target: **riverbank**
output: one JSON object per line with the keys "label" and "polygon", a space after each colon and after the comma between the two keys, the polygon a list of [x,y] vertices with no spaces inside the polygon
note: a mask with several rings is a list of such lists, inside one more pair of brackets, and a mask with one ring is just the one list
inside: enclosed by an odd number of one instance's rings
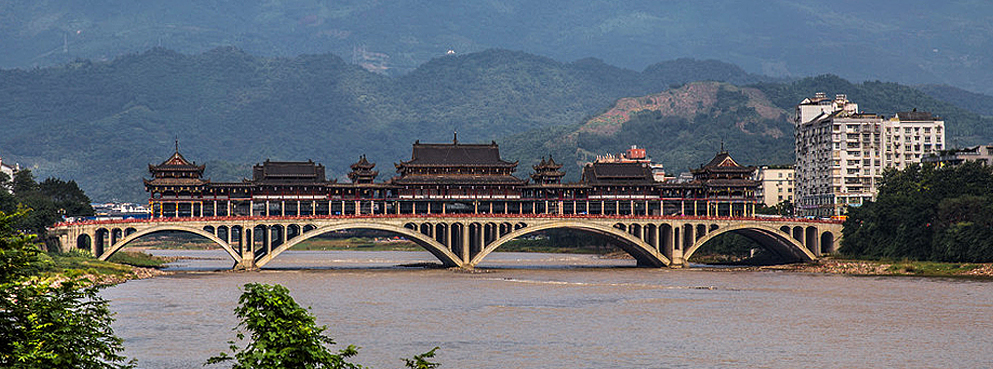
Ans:
{"label": "riverbank", "polygon": [[757,267],[762,270],[775,270],[808,273],[819,273],[876,276],[915,276],[938,277],[966,277],[993,278],[993,263],[947,263],[924,261],[905,261],[853,260],[826,258],[812,263],[768,266]]}
{"label": "riverbank", "polygon": [[136,251],[121,251],[112,256],[109,261],[102,261],[86,254],[80,253],[58,253],[44,254],[47,258],[41,267],[44,273],[51,278],[61,279],[81,277],[100,285],[109,285],[122,283],[128,280],[149,278],[172,273],[157,269],[177,259],[173,258],[159,257]]}

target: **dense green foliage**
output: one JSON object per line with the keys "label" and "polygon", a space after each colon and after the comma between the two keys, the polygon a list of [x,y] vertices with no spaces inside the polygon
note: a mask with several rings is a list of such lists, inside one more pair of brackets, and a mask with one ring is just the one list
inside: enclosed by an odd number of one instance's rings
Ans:
{"label": "dense green foliage", "polygon": [[[325,346],[335,344],[331,338],[323,334],[327,326],[317,326],[312,315],[294,301],[286,288],[280,285],[271,285],[248,283],[239,301],[239,306],[233,311],[242,320],[238,327],[242,327],[250,333],[250,341],[244,349],[239,350],[235,343],[231,341],[232,357],[224,353],[209,359],[206,364],[213,364],[234,360],[233,369],[306,368],[358,368],[360,367],[345,360],[357,354],[357,347],[351,345],[334,354]],[[237,332],[238,340],[245,340],[245,333]]]}
{"label": "dense green foliage", "polygon": [[24,215],[19,212],[9,216],[0,211],[0,292],[0,352],[0,368],[130,368],[134,365],[119,354],[123,351],[122,340],[114,335],[111,325],[113,320],[107,302],[98,295],[99,288],[86,280],[72,277],[66,280],[41,279],[39,274],[51,261],[42,254],[34,242],[35,237],[15,231],[16,218]]}
{"label": "dense green foliage", "polygon": [[955,167],[935,168],[931,166],[913,166],[902,171],[887,171],[876,201],[849,210],[840,252],[850,256],[956,262],[993,262],[993,169],[971,162]]}
{"label": "dense green foliage", "polygon": [[791,112],[804,97],[811,97],[817,92],[824,92],[832,96],[836,94],[846,94],[849,100],[856,102],[860,110],[890,116],[898,112],[907,112],[914,109],[930,112],[944,119],[947,131],[945,140],[952,145],[967,146],[993,142],[993,117],[985,117],[947,102],[936,99],[921,91],[910,87],[890,82],[870,81],[859,83],[853,83],[833,75],[824,75],[788,83],[759,83],[754,86],[763,91],[775,105]]}
{"label": "dense green foliage", "polygon": [[13,179],[9,181],[6,175],[0,173],[0,212],[12,213],[21,207],[32,210],[17,218],[14,227],[19,230],[42,234],[46,232],[44,228],[62,220],[62,216],[92,216],[94,212],[90,204],[90,200],[74,181],[65,181],[55,178],[49,178],[40,183],[36,183],[32,171],[25,169],[16,173]]}
{"label": "dense green foliage", "polygon": [[971,92],[951,86],[945,85],[921,85],[915,87],[919,90],[935,98],[949,103],[972,112],[986,116],[993,116],[993,96]]}
{"label": "dense green foliage", "polygon": [[[236,329],[241,326],[250,333],[250,340],[245,348],[239,350],[234,341],[230,342],[234,358],[225,353],[209,358],[205,365],[221,363],[233,360],[232,369],[318,368],[362,368],[346,360],[357,354],[358,347],[350,345],[334,354],[327,346],[335,343],[332,338],[324,334],[328,326],[317,326],[313,316],[305,309],[299,306],[289,294],[289,290],[285,286],[254,283],[244,285],[244,291],[239,300],[239,305],[234,311],[241,321]],[[439,365],[425,360],[434,356],[437,347],[428,352],[405,360],[407,366],[413,368],[433,368]],[[245,333],[238,331],[237,336],[238,340],[245,340]]]}

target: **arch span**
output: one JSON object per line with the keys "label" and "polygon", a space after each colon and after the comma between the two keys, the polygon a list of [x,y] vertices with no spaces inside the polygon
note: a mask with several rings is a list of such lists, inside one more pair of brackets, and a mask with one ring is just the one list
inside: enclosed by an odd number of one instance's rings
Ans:
{"label": "arch span", "polygon": [[636,259],[639,265],[645,265],[660,267],[671,265],[671,261],[650,245],[623,229],[612,226],[605,226],[577,221],[564,221],[533,225],[515,230],[500,237],[488,245],[468,263],[473,266],[478,264],[489,254],[510,240],[533,233],[550,229],[571,229],[590,232],[606,236],[618,242],[621,248]]}
{"label": "arch span", "polygon": [[130,242],[134,240],[153,233],[172,231],[179,232],[185,232],[198,235],[208,239],[214,242],[224,249],[235,262],[240,261],[240,256],[224,241],[219,238],[215,235],[207,232],[202,229],[175,225],[160,225],[135,232],[114,244],[111,248],[99,255],[99,260],[106,260],[120,249]]}
{"label": "arch span", "polygon": [[796,261],[811,261],[816,259],[816,256],[788,233],[783,232],[782,230],[754,224],[739,224],[731,226],[719,228],[696,240],[691,247],[684,252],[684,260],[689,260],[692,255],[702,246],[715,237],[725,233],[731,232],[736,233],[752,240],[769,250],[774,252],[785,260]]}
{"label": "arch span", "polygon": [[271,261],[281,253],[300,243],[316,236],[330,232],[353,229],[366,229],[382,231],[398,234],[405,237],[430,252],[445,265],[451,267],[463,266],[461,260],[445,246],[430,237],[419,232],[419,226],[416,230],[401,226],[360,222],[348,222],[320,227],[296,237],[273,249],[271,253],[265,255],[256,261],[256,266],[260,268]]}

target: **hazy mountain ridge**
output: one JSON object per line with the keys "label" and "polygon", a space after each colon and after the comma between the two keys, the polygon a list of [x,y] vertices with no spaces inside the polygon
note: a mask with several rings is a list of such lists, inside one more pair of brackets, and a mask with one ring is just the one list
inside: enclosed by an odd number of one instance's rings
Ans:
{"label": "hazy mountain ridge", "polygon": [[[623,2],[600,0],[581,2],[554,0],[538,2],[519,0],[496,0],[481,2],[440,2],[360,0],[334,1],[302,0],[250,3],[227,0],[206,1],[176,0],[167,3],[147,0],[88,2],[41,0],[0,2],[0,68],[59,65],[77,59],[112,60],[118,56],[160,46],[186,53],[200,53],[221,46],[234,45],[252,54],[273,57],[331,53],[340,55],[350,62],[392,75],[402,75],[451,49],[462,55],[499,47],[520,50],[565,61],[593,56],[613,65],[640,70],[661,60],[689,57],[729,61],[752,73],[784,77],[800,77],[831,73],[853,80],[880,79],[910,84],[945,84],[988,94],[992,93],[993,26],[988,17],[993,11],[993,3],[971,0],[886,2],[790,0],[721,2],[636,0]],[[737,85],[745,82],[724,79]]]}
{"label": "hazy mountain ridge", "polygon": [[[902,105],[932,110],[949,120],[949,139],[966,131],[964,138],[976,143],[993,136],[980,117],[901,85],[880,83],[883,93],[871,93],[876,85],[853,84],[836,77],[820,77],[788,84],[766,82],[758,75],[726,73],[737,69],[719,62],[682,60],[667,65],[679,66],[679,73],[657,69],[638,73],[590,58],[568,63],[516,51],[498,50],[436,58],[409,74],[393,78],[370,72],[333,55],[305,55],[293,58],[261,58],[228,46],[193,56],[158,48],[104,62],[81,60],[55,67],[26,70],[0,70],[0,119],[6,131],[0,138],[3,159],[34,167],[39,178],[52,175],[75,180],[96,200],[122,199],[140,202],[145,197],[140,181],[149,163],[158,163],[170,155],[176,137],[186,158],[208,164],[207,176],[215,180],[237,180],[249,175],[248,166],[266,160],[314,160],[327,165],[329,178],[344,178],[348,165],[364,153],[379,166],[381,181],[393,176],[390,164],[408,157],[411,142],[448,142],[456,129],[462,142],[499,141],[508,159],[522,160],[518,175],[527,176],[530,163],[550,154],[563,161],[577,163],[595,154],[619,152],[631,144],[640,144],[670,168],[694,167],[707,160],[724,139],[737,158],[749,164],[792,161],[787,119],[771,119],[759,90],[778,108],[790,111],[797,101],[815,92],[846,92],[864,107],[890,107],[903,95],[914,97]],[[705,81],[728,79],[760,82],[747,88],[718,84],[688,84],[675,91],[696,86],[722,86],[710,92],[723,96],[695,113],[672,116],[651,110],[630,114],[631,120],[609,136],[578,131],[580,126],[626,97],[656,94],[681,81],[660,79],[666,75]],[[566,167],[571,176],[578,174],[578,166]]]}

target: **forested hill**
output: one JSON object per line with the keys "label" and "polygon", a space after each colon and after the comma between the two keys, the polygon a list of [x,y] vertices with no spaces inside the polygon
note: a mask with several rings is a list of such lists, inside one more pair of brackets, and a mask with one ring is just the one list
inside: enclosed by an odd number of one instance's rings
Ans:
{"label": "forested hill", "polygon": [[[314,160],[326,164],[330,177],[343,177],[348,165],[364,153],[377,163],[384,177],[392,176],[392,163],[408,157],[412,141],[448,141],[456,129],[463,141],[488,141],[526,130],[577,122],[623,97],[659,91],[684,79],[726,78],[729,65],[685,59],[668,63],[681,71],[678,79],[669,80],[658,70],[645,73],[610,66],[592,58],[568,64],[520,52],[500,50],[437,58],[401,77],[393,78],[370,72],[332,55],[308,55],[291,58],[260,58],[233,48],[220,48],[198,55],[186,55],[159,48],[144,53],[121,57],[109,62],[78,61],[52,68],[0,71],[0,120],[5,128],[0,140],[0,155],[7,161],[17,161],[34,168],[40,179],[50,175],[76,180],[95,200],[140,200],[145,196],[141,184],[148,163],[157,163],[169,156],[176,136],[186,157],[208,165],[207,173],[215,180],[234,180],[249,174],[248,165],[265,160]],[[754,78],[743,72],[734,78]]]}
{"label": "forested hill", "polygon": [[891,116],[897,112],[915,109],[932,112],[945,119],[947,129],[946,140],[949,146],[964,146],[993,142],[993,119],[936,99],[912,87],[878,81],[853,83],[832,75],[824,75],[786,83],[757,83],[741,87],[725,83],[692,83],[660,93],[621,99],[600,114],[584,121],[526,132],[506,139],[505,150],[509,156],[534,160],[543,155],[553,155],[557,161],[571,164],[565,167],[567,180],[576,180],[580,171],[578,164],[591,160],[595,155],[621,152],[631,144],[648,148],[648,154],[666,166],[668,173],[675,174],[696,167],[710,160],[723,143],[737,160],[748,165],[790,164],[794,161],[792,116],[796,103],[817,92],[844,93],[859,105],[861,110]]}
{"label": "forested hill", "polygon": [[[706,80],[757,83],[746,95],[750,99],[764,92],[771,105],[789,111],[793,103],[814,92],[847,93],[864,107],[895,107],[906,95],[920,97],[902,105],[932,110],[945,117],[976,117],[966,131],[950,121],[949,133],[967,132],[973,143],[993,137],[974,114],[930,98],[908,87],[884,83],[885,93],[871,94],[872,84],[853,85],[833,77],[783,84],[745,73],[735,66],[719,62],[682,59],[654,65],[641,72],[618,68],[590,58],[568,63],[520,52],[496,50],[437,58],[400,77],[388,77],[364,70],[333,55],[308,55],[291,58],[261,58],[233,48],[221,48],[195,56],[158,49],[105,62],[77,61],[59,67],[0,71],[0,118],[5,132],[0,138],[0,157],[32,167],[39,179],[53,175],[77,181],[92,199],[142,201],[145,197],[141,182],[149,163],[159,163],[172,153],[174,138],[178,137],[183,155],[207,166],[207,176],[215,180],[237,180],[250,174],[249,165],[266,160],[314,160],[325,164],[330,178],[341,178],[361,153],[377,163],[383,180],[393,175],[392,163],[408,158],[411,142],[447,142],[455,129],[463,142],[498,140],[506,150],[505,158],[521,160],[520,174],[525,177],[532,161],[550,153],[568,152],[576,159],[584,150],[589,153],[616,152],[633,143],[664,150],[687,156],[665,165],[674,168],[699,165],[699,156],[711,155],[724,134],[729,144],[756,145],[724,127],[736,126],[738,114],[749,114],[748,105],[730,84],[721,88],[729,109],[684,118],[684,135],[634,142],[651,136],[653,126],[671,120],[665,113],[641,112],[645,120],[624,136],[574,136],[576,147],[557,145],[555,151],[544,150],[543,138],[554,140],[610,108],[619,98],[655,94],[690,81]],[[755,123],[785,132],[782,136],[762,136],[769,144],[750,163],[787,160],[791,136],[781,119]],[[846,88],[866,90],[862,96]]]}

